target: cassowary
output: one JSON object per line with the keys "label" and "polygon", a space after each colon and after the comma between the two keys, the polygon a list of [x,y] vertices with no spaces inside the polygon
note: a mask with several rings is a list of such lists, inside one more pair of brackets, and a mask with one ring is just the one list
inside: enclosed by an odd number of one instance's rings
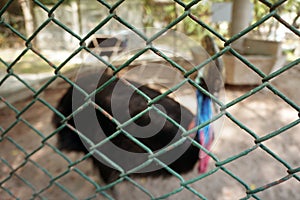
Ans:
{"label": "cassowary", "polygon": [[[185,173],[193,169],[195,165],[199,160],[198,169],[201,174],[206,171],[209,157],[188,139],[181,136],[185,131],[193,128],[210,119],[212,114],[212,103],[210,98],[197,90],[197,111],[195,116],[186,108],[170,97],[165,96],[154,103],[148,106],[149,99],[153,99],[162,94],[161,93],[144,85],[140,85],[137,83],[112,76],[104,73],[101,76],[95,73],[80,77],[76,83],[81,89],[71,86],[63,96],[58,104],[57,109],[63,116],[67,117],[65,120],[57,114],[53,116],[53,124],[59,130],[58,135],[58,146],[60,150],[80,152],[87,153],[91,152],[94,165],[98,170],[104,182],[109,183],[118,179],[120,175],[140,166],[147,161],[153,159],[151,163],[140,169],[134,171],[134,175],[143,176],[149,176],[170,175],[169,171],[160,165],[163,163],[179,174]],[[207,126],[190,135],[196,141],[209,150],[214,137],[211,125]],[[120,152],[123,150],[138,155],[138,156],[128,159]],[[198,77],[198,84],[204,88],[208,89],[203,77]],[[149,155],[164,148],[167,147],[165,152],[158,156]],[[97,92],[89,98],[81,92],[84,91],[88,94],[92,94],[96,88]],[[112,149],[112,145],[118,147],[118,150]],[[93,140],[83,143],[87,138]],[[122,113],[128,111],[129,119],[127,115]],[[97,146],[90,145],[92,141]],[[139,154],[146,155],[139,158]],[[133,122],[127,123],[131,118]],[[96,123],[92,122],[96,117]],[[161,113],[156,112],[159,109]],[[108,162],[110,159],[113,163]],[[175,148],[172,144],[176,144]]]}
{"label": "cassowary", "polygon": [[[127,84],[117,78],[96,94],[94,100],[97,105],[90,104],[82,109],[67,121],[68,126],[64,126],[58,133],[58,146],[61,150],[82,152],[86,154],[89,152],[76,132],[73,128],[77,128],[73,118],[78,117],[84,125],[80,128],[79,132],[84,135],[98,134],[98,131],[102,131],[108,137],[115,133],[118,129],[116,124],[112,121],[110,116],[115,117],[120,121],[123,121],[118,116],[114,116],[111,102],[114,95],[114,104],[119,110],[128,109],[124,99],[128,91],[132,92],[132,88]],[[153,134],[149,128],[142,132],[137,132],[136,127],[129,125],[124,128],[125,131],[133,135],[140,142],[153,151],[157,151],[168,145],[181,139],[181,134],[185,132],[171,122],[172,119],[186,130],[190,129],[208,120],[211,116],[211,102],[210,98],[197,91],[197,100],[198,106],[196,118],[190,111],[168,96],[164,97],[155,103],[155,106],[161,106],[165,114],[169,116],[171,120],[167,120],[156,112],[147,112],[133,122],[137,125],[143,127],[143,126],[159,124],[164,121],[162,128]],[[208,159],[199,148],[191,144],[190,140],[186,140],[181,144],[158,158],[166,162],[171,169],[180,174],[192,170],[199,159],[199,172],[205,172],[207,167]],[[71,116],[72,112],[81,106],[85,101],[85,96],[78,92],[76,99],[72,95],[77,89],[70,87],[58,104],[57,110],[66,117]],[[129,152],[142,153],[147,153],[144,149],[121,132],[117,136],[112,138],[111,142],[115,145]],[[147,108],[147,99],[134,90],[129,101],[129,109],[130,115],[132,118]],[[111,182],[117,179],[120,173],[108,165],[104,160],[100,161],[96,158],[92,157],[94,164],[98,168],[102,178],[107,183]],[[213,138],[211,127],[207,126],[200,130],[192,137],[208,150]],[[84,91],[88,93],[92,92],[96,88],[94,81],[97,75],[93,74],[81,77],[76,83],[81,86]],[[129,82],[138,88],[138,90],[142,92],[152,99],[160,95],[161,93],[144,85],[140,87],[137,83]],[[81,114],[88,110],[96,112],[97,120],[103,130],[99,130],[96,126],[90,124],[89,115]],[[159,175],[169,175],[169,172],[163,168],[158,170],[135,174],[143,176],[148,175],[154,176]],[[113,77],[104,73],[97,84],[98,88]],[[58,115],[54,115],[53,122],[56,128],[62,127],[62,119]],[[109,156],[116,157],[115,161],[122,160],[123,156],[119,157],[112,152],[108,151]],[[176,153],[181,153],[175,160],[169,161],[166,157],[172,157]],[[117,84],[120,92],[117,95],[112,94]],[[130,169],[131,166],[120,162],[121,167]],[[137,164],[147,160],[141,160],[141,162],[137,161]],[[96,109],[98,105],[101,109]]]}

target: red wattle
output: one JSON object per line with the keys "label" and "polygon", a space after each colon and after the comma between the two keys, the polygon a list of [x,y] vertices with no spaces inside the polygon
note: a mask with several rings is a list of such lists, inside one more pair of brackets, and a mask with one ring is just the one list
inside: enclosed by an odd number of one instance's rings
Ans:
{"label": "red wattle", "polygon": [[[199,154],[198,171],[200,173],[205,173],[207,169],[209,160],[209,156],[203,151],[199,150]],[[189,130],[195,127],[195,122],[194,120],[189,124],[188,129]],[[210,144],[207,144],[209,145],[204,147],[207,148],[209,151]],[[193,134],[189,135],[192,137],[195,137],[195,135]],[[203,134],[201,134],[200,137],[202,137],[205,135]],[[201,146],[202,145],[200,141]],[[203,142],[203,137],[202,139]],[[201,139],[200,140],[201,142]]]}

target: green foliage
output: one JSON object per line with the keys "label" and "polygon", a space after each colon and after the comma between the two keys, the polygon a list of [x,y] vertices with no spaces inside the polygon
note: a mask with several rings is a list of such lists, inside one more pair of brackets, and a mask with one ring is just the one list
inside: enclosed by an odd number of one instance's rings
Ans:
{"label": "green foliage", "polygon": [[[292,16],[291,14],[299,12],[300,8],[300,1],[296,1],[290,0],[289,1],[285,1],[282,6],[277,7],[277,12],[283,19],[285,14],[290,14],[288,15]],[[279,23],[277,20],[270,20],[265,23],[257,28],[258,29],[254,31],[257,33],[255,34],[259,36],[268,38],[272,34],[272,30],[278,29]],[[269,7],[262,3],[258,0],[252,0],[252,2],[254,6],[254,22],[258,21],[262,18],[267,14],[269,13],[270,9]],[[269,3],[274,4],[281,2],[278,0],[268,0]],[[262,33],[263,28],[269,30],[266,32]],[[291,24],[293,23],[292,19],[291,21],[286,21]],[[289,19],[284,19],[287,20]]]}
{"label": "green foliage", "polygon": [[[175,2],[169,1],[171,2],[156,2],[149,0],[144,0],[144,27],[154,27],[158,25],[164,26],[170,23],[178,17],[183,14],[184,8],[179,5]],[[187,17],[187,18],[179,23],[175,28],[180,31],[190,36],[200,38],[204,35],[203,28],[196,23],[192,20]],[[193,6],[191,12],[202,20],[206,22],[209,20],[210,14],[210,7],[213,1],[208,1],[204,3],[198,3],[197,5]],[[187,3],[191,2],[186,0],[185,0],[181,2]]]}
{"label": "green foliage", "polygon": [[[260,19],[269,12],[270,9],[258,0],[252,0],[252,2],[254,5],[254,20],[256,21]],[[295,13],[300,10],[300,1],[296,1],[288,0],[290,1],[285,1],[283,6],[278,7],[278,11],[280,14],[289,12],[293,12]],[[280,2],[277,0],[269,0],[268,2],[272,3],[272,4]]]}

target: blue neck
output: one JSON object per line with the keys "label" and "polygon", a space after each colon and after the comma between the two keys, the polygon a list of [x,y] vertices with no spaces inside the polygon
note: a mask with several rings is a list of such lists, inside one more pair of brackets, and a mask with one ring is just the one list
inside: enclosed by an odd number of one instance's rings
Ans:
{"label": "blue neck", "polygon": [[[197,126],[211,119],[212,114],[211,99],[198,90],[197,91],[197,107],[196,122],[196,126]],[[208,125],[203,128],[197,131],[197,137],[198,139],[202,144],[206,146],[212,139],[210,133],[209,134],[210,125]],[[202,138],[204,138],[204,141],[201,141],[200,138],[200,132],[203,131],[204,135]]]}

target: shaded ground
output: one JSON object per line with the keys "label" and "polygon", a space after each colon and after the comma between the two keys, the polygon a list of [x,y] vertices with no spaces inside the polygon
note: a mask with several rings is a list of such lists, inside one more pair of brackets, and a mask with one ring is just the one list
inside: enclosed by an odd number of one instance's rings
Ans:
{"label": "shaded ground", "polygon": [[[92,168],[91,163],[87,160],[71,167],[66,159],[56,152],[50,147],[55,146],[55,136],[51,136],[54,130],[50,122],[53,112],[46,106],[37,100],[28,110],[21,114],[16,125],[12,126],[16,121],[16,115],[13,110],[7,107],[0,110],[0,125],[4,130],[12,127],[5,135],[0,142],[0,182],[4,182],[0,189],[0,199],[14,199],[13,196],[23,199],[30,199],[33,192],[48,188],[39,195],[49,199],[69,199],[73,198],[84,199],[92,195],[95,191],[94,185],[78,172],[78,168],[87,176],[101,184],[96,172]],[[229,108],[228,112],[259,136],[264,136],[298,119],[298,113],[286,103],[272,93],[267,90],[264,90]],[[263,150],[258,147],[248,154],[223,166],[253,189],[279,179],[287,175],[287,168]],[[220,169],[214,174],[189,185],[208,199],[229,200],[245,197],[245,187]],[[224,118],[224,124],[212,151],[221,161],[227,158],[238,154],[254,146],[254,139],[249,134],[227,118]],[[300,125],[296,126],[273,138],[262,143],[269,149],[289,164],[293,168],[300,167]],[[300,67],[298,66],[276,78],[272,83],[297,104],[300,104],[299,84],[300,76]],[[260,199],[299,199],[300,183],[296,178],[292,178],[282,183],[257,194]],[[176,177],[164,179],[160,178],[154,179],[148,178],[134,179],[156,197],[180,188],[180,182]],[[129,182],[122,182],[115,187],[120,199],[150,199],[142,191]],[[61,84],[54,89],[47,89],[40,97],[54,106],[65,91],[66,85]],[[226,103],[249,91],[252,87],[227,87],[226,92]],[[182,191],[166,199],[199,199],[190,191],[182,187]],[[20,111],[30,104],[30,99],[13,105]],[[182,176],[186,180],[191,179],[199,176],[195,168],[194,171]],[[83,156],[72,153],[65,153],[66,157],[71,160],[79,159]],[[215,169],[214,161],[211,160],[209,169]],[[105,199],[100,193],[96,199]],[[16,171],[13,175],[9,175],[12,171]]]}

